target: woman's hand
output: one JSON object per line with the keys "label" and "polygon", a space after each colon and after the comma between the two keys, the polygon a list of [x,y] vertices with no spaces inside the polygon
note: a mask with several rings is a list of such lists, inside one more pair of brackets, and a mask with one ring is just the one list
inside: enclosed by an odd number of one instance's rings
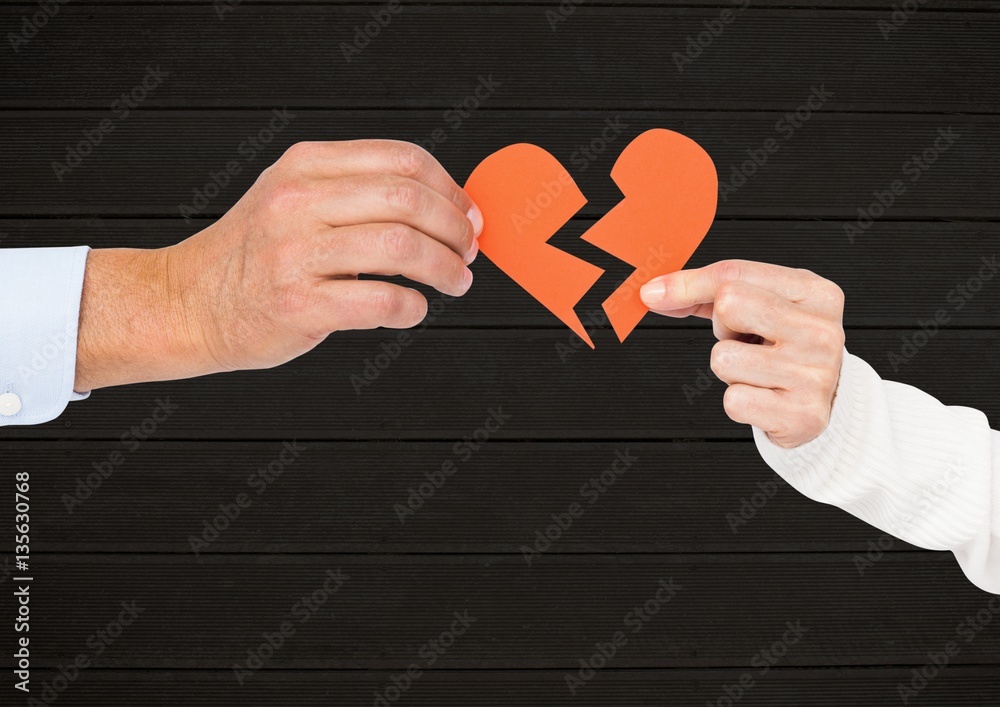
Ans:
{"label": "woman's hand", "polygon": [[734,421],[759,427],[780,447],[793,448],[818,437],[829,422],[840,373],[845,339],[843,324],[844,295],[839,286],[807,270],[789,268],[763,263],[733,260],[722,261],[703,268],[681,271],[650,280],[641,290],[642,301],[656,313],[676,317],[697,316],[712,319],[714,333],[719,340],[712,350],[711,369],[728,386],[724,398],[725,411]]}

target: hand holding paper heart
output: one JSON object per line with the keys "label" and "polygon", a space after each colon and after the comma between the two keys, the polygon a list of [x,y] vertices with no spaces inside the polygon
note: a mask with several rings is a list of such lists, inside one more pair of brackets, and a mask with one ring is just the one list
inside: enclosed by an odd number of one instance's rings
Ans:
{"label": "hand holding paper heart", "polygon": [[733,420],[763,429],[776,445],[792,448],[816,438],[828,425],[839,379],[845,339],[843,327],[844,294],[837,285],[809,271],[762,263],[732,260],[719,262],[703,268],[676,272],[652,280],[641,289],[642,298],[653,311],[675,317],[697,316],[711,319],[718,342],[712,350],[711,369],[728,386],[724,399],[725,410]]}

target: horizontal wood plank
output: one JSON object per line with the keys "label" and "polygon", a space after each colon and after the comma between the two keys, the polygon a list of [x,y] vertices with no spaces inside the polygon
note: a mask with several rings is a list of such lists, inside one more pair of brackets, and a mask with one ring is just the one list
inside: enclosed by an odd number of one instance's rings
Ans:
{"label": "horizontal wood plank", "polygon": [[[88,401],[71,403],[63,416],[45,425],[4,429],[5,438],[118,438],[138,424],[139,434],[164,439],[304,439],[329,440],[422,439],[457,441],[489,426],[492,439],[608,440],[702,438],[717,439],[750,438],[750,428],[728,420],[721,405],[724,386],[708,372],[710,351],[715,339],[707,328],[691,330],[650,330],[635,332],[624,346],[607,330],[596,331],[594,352],[567,330],[461,330],[409,331],[399,347],[399,333],[383,331],[334,335],[312,353],[282,367],[266,371],[232,373],[186,381],[151,384],[98,391]],[[995,388],[982,382],[1000,380],[997,331],[948,331],[926,336],[914,323],[915,330],[850,332],[847,348],[870,362],[885,377],[918,386],[947,403],[978,408],[994,420],[1000,419],[1000,403]],[[148,421],[154,415],[163,422]]]}
{"label": "horizontal wood plank", "polygon": [[[731,257],[810,269],[839,284],[846,294],[846,326],[883,327],[911,326],[943,305],[950,313],[943,327],[1000,327],[1000,294],[1000,279],[992,280],[983,296],[964,297],[958,289],[979,276],[980,269],[1000,254],[1000,223],[976,222],[879,222],[852,244],[843,231],[844,222],[727,220],[719,219],[688,265],[698,267]],[[187,226],[181,219],[0,219],[0,246],[13,248],[88,245],[95,248],[124,247],[156,248],[178,242],[213,221],[197,221]],[[449,303],[447,314],[428,323],[428,327],[535,327],[556,325],[552,315],[482,256],[473,267],[476,283],[468,295]],[[631,271],[631,267],[578,239],[595,219],[572,220],[551,242],[607,270],[577,308],[588,327],[605,328],[601,303]],[[692,321],[649,316],[639,325],[644,328],[683,328],[692,326]],[[417,288],[433,301],[439,295],[420,284]]]}
{"label": "horizontal wood plank", "polygon": [[[767,468],[750,442],[707,444],[622,443],[530,444],[493,442],[475,453],[447,443],[256,443],[147,443],[131,451],[118,442],[0,442],[5,468],[30,474],[32,492],[47,501],[33,511],[33,523],[43,529],[31,547],[37,552],[227,552],[516,553],[551,541],[539,537],[576,503],[582,515],[552,545],[551,552],[598,553],[627,552],[743,552],[844,551],[866,553],[882,533],[840,510],[804,498]],[[913,549],[897,540],[890,550]]]}
{"label": "horizontal wood plank", "polygon": [[[124,120],[114,120],[114,111],[0,111],[5,140],[0,145],[0,162],[8,166],[0,175],[0,215],[120,215],[141,216],[222,215],[252,184],[258,175],[294,142],[367,138],[401,139],[425,144],[461,184],[482,158],[514,141],[541,145],[564,163],[588,200],[578,215],[599,217],[621,200],[621,193],[610,177],[611,168],[629,140],[646,130],[658,127],[678,131],[698,141],[713,158],[720,180],[719,218],[828,218],[858,221],[860,208],[879,217],[870,233],[877,233],[882,221],[906,219],[1000,219],[1000,116],[848,114],[817,112],[793,131],[783,112],[725,113],[604,110],[596,111],[532,111],[480,110],[455,124],[456,115],[440,111],[292,111],[286,126],[268,143],[254,142],[275,117],[268,111],[137,111]],[[115,128],[80,163],[68,156],[104,118]],[[905,189],[883,213],[875,192],[885,193],[897,179]],[[801,85],[801,101],[810,96],[810,84]],[[922,163],[927,149],[934,164]],[[230,163],[238,174],[226,175]]]}
{"label": "horizontal wood plank", "polygon": [[[751,8],[737,13],[731,24],[721,25],[719,8],[635,7],[580,7],[554,30],[543,8],[527,6],[405,6],[355,54],[342,50],[372,18],[370,5],[278,5],[241,7],[221,18],[213,5],[68,6],[25,45],[0,57],[2,107],[103,107],[141,81],[147,65],[160,65],[172,76],[143,102],[143,107],[363,106],[446,107],[473,91],[479,74],[494,73],[506,86],[490,100],[495,107],[793,109],[805,99],[811,85],[825,83],[838,94],[829,105],[839,110],[996,112],[1000,106],[1000,87],[995,80],[1000,19],[996,13],[919,12],[887,40],[877,22],[885,16],[867,11]],[[707,47],[679,72],[674,57],[702,32]],[[20,6],[1,6],[0,24],[17,28],[25,11]],[[714,39],[704,22],[718,21],[723,31]]]}
{"label": "horizontal wood plank", "polygon": [[[458,631],[453,612],[467,612],[467,628],[434,664],[435,668],[579,668],[579,662],[620,630],[629,638],[613,658],[613,667],[745,667],[757,652],[785,639],[788,645],[782,666],[924,665],[929,651],[941,651],[949,640],[962,646],[950,663],[1000,665],[1000,600],[975,588],[966,580],[949,553],[891,553],[860,577],[850,554],[801,555],[545,556],[530,567],[519,557],[276,555],[258,556],[96,555],[46,555],[33,561],[32,601],[45,610],[32,614],[33,665],[52,668],[88,649],[88,638],[121,615],[123,602],[133,602],[137,617],[103,653],[92,656],[94,668],[230,668],[287,621],[295,629],[265,665],[277,669],[403,668],[420,659],[423,644],[450,630]],[[968,616],[984,627],[966,641]],[[320,589],[312,609],[298,603]],[[633,612],[653,600],[645,620]],[[796,642],[788,632],[788,624],[798,627]],[[344,583],[332,594],[335,583],[328,571]]]}
{"label": "horizontal wood plank", "polygon": [[[565,684],[566,671],[426,671],[405,692],[405,704],[429,707],[495,706],[521,704],[543,707],[563,705],[636,707],[669,703],[693,705],[721,699],[743,675],[743,670],[620,670],[606,668],[573,695]],[[240,687],[230,671],[141,671],[89,670],[66,691],[67,699],[82,704],[124,704],[209,706],[258,704],[277,705],[374,705],[374,694],[391,686],[394,673],[383,671],[261,671]],[[759,668],[749,671],[754,683],[739,702],[750,707],[842,707],[846,705],[888,705],[899,700],[898,686],[914,679],[908,668],[785,669],[777,666],[761,676]],[[917,694],[921,707],[984,706],[1000,702],[1000,668],[951,666]],[[59,673],[39,671],[36,685],[52,681]]]}

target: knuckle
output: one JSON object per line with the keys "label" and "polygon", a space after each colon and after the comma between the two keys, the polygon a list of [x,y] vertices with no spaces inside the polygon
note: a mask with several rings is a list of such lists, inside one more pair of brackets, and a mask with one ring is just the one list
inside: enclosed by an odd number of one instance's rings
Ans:
{"label": "knuckle", "polygon": [[383,246],[385,253],[396,262],[406,262],[416,256],[418,247],[414,231],[410,228],[402,224],[395,224],[386,228],[382,234]]}
{"label": "knuckle", "polygon": [[813,335],[815,345],[821,349],[830,352],[839,352],[844,346],[846,337],[842,326],[824,322],[821,326],[817,327]]}
{"label": "knuckle", "polygon": [[746,261],[731,259],[727,260],[719,261],[716,266],[718,280],[723,283],[730,282],[734,282],[742,280],[746,269]]}
{"label": "knuckle", "polygon": [[732,386],[726,389],[723,399],[723,406],[726,413],[730,418],[737,421],[746,419],[749,411],[749,403],[741,388]]}
{"label": "knuckle", "polygon": [[451,265],[447,266],[448,278],[451,283],[460,283],[464,280],[466,267],[465,260],[457,255],[452,254],[448,256],[448,261]]}
{"label": "knuckle", "polygon": [[740,300],[739,287],[736,283],[730,282],[726,282],[717,289],[713,310],[721,319],[726,319],[732,316],[735,312]]}
{"label": "knuckle", "polygon": [[307,197],[307,190],[302,186],[291,180],[282,180],[273,186],[266,201],[266,206],[269,213],[283,218],[299,209]]}
{"label": "knuckle", "polygon": [[845,303],[846,299],[845,293],[841,287],[832,281],[825,281],[828,292],[827,295],[831,303],[840,309],[842,309]]}
{"label": "knuckle", "polygon": [[827,426],[830,412],[827,406],[819,401],[813,401],[806,405],[800,412],[798,418],[800,431],[803,437],[810,439],[814,438],[824,431]]}
{"label": "knuckle", "polygon": [[400,176],[412,178],[424,173],[428,165],[431,156],[426,150],[415,144],[406,142],[390,143],[389,152],[394,171]]}
{"label": "knuckle", "polygon": [[467,219],[461,219],[459,223],[459,246],[462,253],[468,253],[472,248],[475,240],[475,236],[471,222]]}
{"label": "knuckle", "polygon": [[419,189],[415,183],[405,181],[400,182],[391,182],[387,189],[387,193],[386,197],[389,204],[403,212],[408,213],[413,213],[419,211],[421,204],[421,195]]}
{"label": "knuckle", "polygon": [[291,166],[296,167],[300,166],[314,157],[318,148],[318,143],[314,142],[300,142],[292,145],[286,150],[281,159]]}
{"label": "knuckle", "polygon": [[802,393],[807,396],[823,398],[831,393],[836,376],[835,372],[827,368],[809,368],[797,374],[800,376],[800,383],[799,387]]}
{"label": "knuckle", "polygon": [[277,307],[283,318],[293,321],[310,310],[314,304],[314,299],[305,288],[290,286],[280,289],[277,294]]}
{"label": "knuckle", "polygon": [[817,298],[842,308],[845,301],[845,294],[840,286],[830,280],[826,279],[810,270],[804,269],[798,269],[798,271],[809,278],[813,293]]}
{"label": "knuckle", "polygon": [[369,298],[369,305],[378,317],[383,320],[389,320],[394,319],[402,310],[404,306],[403,298],[395,288],[387,287],[381,287],[372,291]]}
{"label": "knuckle", "polygon": [[713,346],[710,358],[710,366],[712,371],[721,377],[727,374],[732,368],[735,362],[734,357],[735,353],[732,341],[720,341]]}

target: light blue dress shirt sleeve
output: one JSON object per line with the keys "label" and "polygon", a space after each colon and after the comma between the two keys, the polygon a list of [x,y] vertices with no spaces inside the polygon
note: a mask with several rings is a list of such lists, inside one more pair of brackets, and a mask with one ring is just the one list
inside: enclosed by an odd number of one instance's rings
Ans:
{"label": "light blue dress shirt sleeve", "polygon": [[85,266],[90,248],[82,246],[67,248],[0,249],[0,426],[41,424],[56,418],[64,411],[69,401],[87,398],[89,393],[74,393],[78,325]]}

